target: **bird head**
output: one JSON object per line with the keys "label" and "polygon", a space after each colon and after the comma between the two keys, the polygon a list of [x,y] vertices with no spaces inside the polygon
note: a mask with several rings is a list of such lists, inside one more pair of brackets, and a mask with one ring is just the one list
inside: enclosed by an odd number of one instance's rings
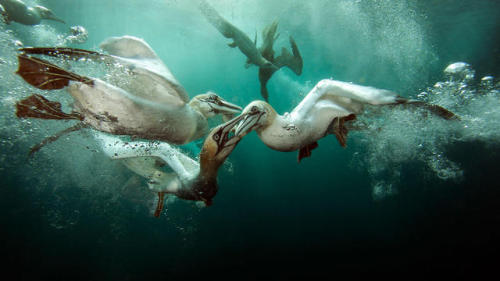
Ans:
{"label": "bird head", "polygon": [[38,5],[37,5],[32,8],[36,11],[37,11],[42,19],[45,19],[57,21],[62,23],[66,23],[63,20],[55,16],[53,12],[49,9],[45,7]]}
{"label": "bird head", "polygon": [[254,130],[258,131],[268,126],[276,116],[276,112],[274,110],[267,102],[261,101],[254,101],[244,108],[244,109],[240,116],[241,120],[236,127],[235,131],[235,135],[239,137],[243,137],[251,131]]}
{"label": "bird head", "polygon": [[239,112],[243,109],[242,108],[225,100],[216,94],[212,92],[206,92],[208,93],[198,95],[194,97],[190,102],[190,106],[197,110],[204,116],[208,118],[216,116],[218,114],[227,115],[231,116]]}
{"label": "bird head", "polygon": [[218,126],[211,130],[211,131],[206,138],[200,153],[200,162],[201,170],[214,174],[216,174],[217,170],[231,153],[242,138],[232,133],[235,126],[244,118],[240,115],[225,123]]}

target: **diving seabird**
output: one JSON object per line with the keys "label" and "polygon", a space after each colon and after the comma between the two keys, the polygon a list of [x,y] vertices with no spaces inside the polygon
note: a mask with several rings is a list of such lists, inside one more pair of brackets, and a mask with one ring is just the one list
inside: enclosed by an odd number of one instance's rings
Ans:
{"label": "diving seabird", "polygon": [[256,36],[254,42],[243,32],[230,23],[218,14],[216,10],[205,1],[200,1],[200,9],[207,19],[221,34],[227,38],[232,38],[233,42],[228,45],[233,48],[238,47],[247,57],[246,67],[253,64],[259,67],[259,79],[261,86],[261,95],[268,102],[267,82],[276,71],[285,66],[292,70],[296,75],[300,75],[302,71],[303,61],[296,43],[292,36],[289,37],[290,44],[292,49],[292,55],[286,48],[282,48],[281,54],[276,57],[273,48],[274,43],[280,34],[276,34],[278,24],[276,20],[263,30],[262,34],[263,42],[261,46],[257,49],[257,38]]}
{"label": "diving seabird", "polygon": [[458,118],[451,112],[439,106],[425,103],[420,101],[410,100],[403,98],[391,91],[339,81],[326,79],[319,82],[294,109],[290,114],[280,115],[265,101],[254,101],[245,108],[240,116],[244,117],[235,130],[236,136],[243,136],[251,131],[255,130],[262,142],[272,149],[280,151],[292,151],[299,150],[298,161],[311,155],[311,150],[317,147],[317,141],[329,134],[335,134],[341,146],[346,147],[346,139],[350,121],[354,120],[357,114],[362,113],[364,105],[383,105],[408,104],[422,107],[445,119],[454,119]]}
{"label": "diving seabird", "polygon": [[263,30],[262,35],[263,39],[263,43],[259,49],[264,58],[274,64],[277,68],[265,68],[259,67],[259,79],[261,86],[261,94],[265,101],[268,101],[268,91],[266,86],[268,81],[277,70],[285,66],[292,70],[296,75],[300,75],[302,73],[303,61],[296,43],[292,36],[289,36],[289,40],[292,50],[292,55],[287,49],[283,47],[280,55],[276,57],[273,48],[274,43],[280,34],[276,34],[278,24],[277,20]]}
{"label": "diving seabird", "polygon": [[45,7],[39,5],[33,6],[27,6],[23,1],[19,0],[0,0],[0,12],[4,19],[4,21],[8,24],[12,21],[20,23],[26,25],[36,25],[40,24],[41,20],[44,19],[56,21],[63,23],[66,23],[59,18],[55,16],[51,10]]}
{"label": "diving seabird", "polygon": [[[237,117],[212,129],[205,140],[198,161],[186,155],[166,142],[124,141],[116,136],[103,133],[96,133],[96,137],[100,142],[102,150],[112,159],[121,159],[127,167],[148,180],[148,186],[151,191],[158,193],[159,198],[155,216],[159,216],[162,209],[165,194],[172,194],[182,199],[202,202],[209,207],[218,190],[217,174],[220,167],[242,138],[240,136],[228,135],[243,117]],[[160,165],[169,165],[173,172],[166,172],[160,169]]]}
{"label": "diving seabird", "polygon": [[[105,55],[95,52],[78,49],[62,48],[23,48],[19,57],[19,68],[17,72],[26,82],[40,89],[49,90],[65,88],[74,98],[73,113],[63,113],[59,103],[50,101],[39,95],[31,96],[17,103],[17,117],[31,117],[47,119],[76,119],[95,129],[117,135],[127,135],[143,139],[164,141],[175,144],[185,144],[205,136],[208,132],[208,118],[221,114],[227,119],[240,111],[241,107],[228,102],[211,92],[195,96],[189,102],[187,93],[147,43],[140,39],[129,36],[107,39],[100,47],[112,55]],[[33,54],[42,54],[56,56],[87,57],[110,61],[128,67],[131,76],[115,77],[117,86],[99,79],[81,76],[67,71],[41,59],[31,56]]]}
{"label": "diving seabird", "polygon": [[233,48],[238,47],[240,50],[247,58],[246,66],[253,64],[263,68],[277,69],[277,67],[263,57],[256,45],[256,41],[252,42],[250,38],[243,32],[219,15],[217,11],[205,1],[203,0],[200,3],[200,9],[202,13],[211,24],[226,38],[230,38],[234,41],[228,45]]}

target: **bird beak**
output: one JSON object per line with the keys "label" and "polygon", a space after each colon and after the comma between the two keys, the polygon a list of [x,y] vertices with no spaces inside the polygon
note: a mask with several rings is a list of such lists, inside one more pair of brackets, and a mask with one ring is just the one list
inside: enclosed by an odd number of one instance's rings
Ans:
{"label": "bird beak", "polygon": [[238,113],[242,111],[242,107],[239,106],[228,102],[224,100],[218,100],[220,101],[216,104],[211,105],[218,111],[223,114],[234,114]]}
{"label": "bird beak", "polygon": [[241,118],[242,116],[242,120],[238,125],[235,130],[235,135],[239,137],[242,137],[249,133],[257,124],[264,112],[262,112],[256,111],[258,112],[250,112],[240,115]]}
{"label": "bird beak", "polygon": [[218,135],[217,144],[218,148],[218,152],[227,147],[235,145],[241,140],[241,137],[234,135],[230,137],[229,135],[232,131],[235,126],[239,124],[240,121],[244,118],[243,115],[240,115],[223,124],[216,128],[217,132],[214,134]]}
{"label": "bird beak", "polygon": [[65,24],[65,21],[55,16],[51,15],[47,18],[47,19],[63,23]]}

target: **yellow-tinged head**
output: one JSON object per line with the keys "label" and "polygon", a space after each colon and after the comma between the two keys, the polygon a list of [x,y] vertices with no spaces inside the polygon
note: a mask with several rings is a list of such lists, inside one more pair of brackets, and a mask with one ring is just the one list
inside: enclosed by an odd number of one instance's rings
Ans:
{"label": "yellow-tinged head", "polygon": [[210,132],[206,138],[200,154],[200,166],[201,172],[204,176],[215,177],[218,169],[223,163],[234,149],[243,136],[230,135],[233,129],[243,118],[241,115],[227,122],[216,127]]}
{"label": "yellow-tinged head", "polygon": [[251,131],[254,130],[259,131],[264,129],[270,125],[275,119],[277,114],[275,110],[267,102],[261,101],[254,101],[247,105],[240,116],[241,120],[235,130],[235,135],[239,137],[243,137]]}

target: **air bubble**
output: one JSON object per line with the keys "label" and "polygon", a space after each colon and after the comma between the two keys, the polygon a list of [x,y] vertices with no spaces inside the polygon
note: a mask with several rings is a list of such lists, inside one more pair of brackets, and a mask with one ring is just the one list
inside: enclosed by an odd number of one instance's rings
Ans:
{"label": "air bubble", "polygon": [[465,82],[465,83],[469,82],[474,79],[475,73],[475,72],[471,67],[470,65],[464,62],[457,62],[449,65],[445,68],[444,73],[448,81]]}

